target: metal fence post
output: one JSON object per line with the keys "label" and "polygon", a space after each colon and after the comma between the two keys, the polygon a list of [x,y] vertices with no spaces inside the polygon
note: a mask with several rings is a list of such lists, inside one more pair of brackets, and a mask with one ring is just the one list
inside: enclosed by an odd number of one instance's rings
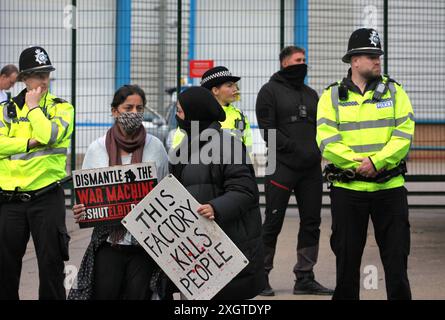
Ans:
{"label": "metal fence post", "polygon": [[182,1],[178,0],[177,7],[177,13],[178,17],[177,22],[177,77],[176,79],[177,95],[179,95],[181,86],[181,66],[182,60],[181,62],[182,41]]}
{"label": "metal fence post", "polygon": [[285,2],[284,0],[280,0],[280,52],[284,47],[284,40],[285,34],[284,36],[285,25],[284,27],[285,21]]}
{"label": "metal fence post", "polygon": [[117,0],[116,5],[116,59],[115,82],[115,88],[116,90],[123,85],[131,83],[131,0]]}
{"label": "metal fence post", "polygon": [[166,4],[164,0],[159,0],[159,32],[158,37],[159,41],[158,50],[158,89],[157,96],[158,94],[157,101],[157,110],[163,110],[164,104],[165,69],[166,43]]}
{"label": "metal fence post", "polygon": [[384,6],[384,16],[383,20],[384,24],[384,73],[387,74],[388,74],[388,0],[384,0],[383,2]]}
{"label": "metal fence post", "polygon": [[[71,47],[71,102],[75,111],[76,105],[76,62],[77,58],[76,54],[77,38],[77,19],[76,21],[77,11],[76,13],[77,0],[72,0],[72,5],[75,11],[73,19],[75,21],[73,26],[71,29],[71,36],[72,40]],[[73,131],[71,139],[71,164],[70,166],[72,171],[76,169],[76,113],[74,113],[73,126]],[[73,189],[71,186],[71,207],[74,203],[75,198],[74,195]]]}

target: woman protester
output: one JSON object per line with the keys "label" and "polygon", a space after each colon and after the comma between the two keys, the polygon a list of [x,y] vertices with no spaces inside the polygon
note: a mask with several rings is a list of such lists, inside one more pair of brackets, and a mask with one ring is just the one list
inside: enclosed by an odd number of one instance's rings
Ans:
{"label": "woman protester", "polygon": [[[125,228],[120,226],[99,226],[94,228],[90,243],[83,258],[77,277],[76,282],[69,294],[68,299],[73,300],[115,300],[119,299],[140,300],[150,299],[152,295],[150,284],[152,275],[158,268],[156,264]],[[163,145],[160,140],[146,132],[142,124],[144,108],[146,101],[145,93],[141,88],[135,85],[124,85],[115,92],[111,107],[112,116],[115,120],[114,125],[107,131],[106,135],[97,139],[89,146],[84,159],[82,169],[88,169],[146,162],[156,162],[157,176],[160,181],[168,172],[168,158]],[[75,204],[73,208],[74,217],[77,223],[85,214],[85,208],[83,204]]]}
{"label": "woman protester", "polygon": [[[185,136],[179,145],[170,152],[170,171],[185,187],[201,205],[198,209],[198,213],[207,218],[216,222],[249,260],[249,264],[213,298],[217,300],[238,299],[251,299],[260,293],[264,287],[264,278],[263,251],[261,237],[261,218],[259,206],[259,194],[253,167],[248,160],[245,145],[238,139],[232,135],[222,130],[220,122],[225,120],[226,114],[221,106],[208,89],[201,87],[191,87],[178,95],[177,112],[177,121]],[[212,146],[217,146],[210,152],[211,162],[204,161],[198,156]],[[207,141],[200,141],[205,136],[209,137]],[[199,130],[195,129],[194,125],[199,125]]]}

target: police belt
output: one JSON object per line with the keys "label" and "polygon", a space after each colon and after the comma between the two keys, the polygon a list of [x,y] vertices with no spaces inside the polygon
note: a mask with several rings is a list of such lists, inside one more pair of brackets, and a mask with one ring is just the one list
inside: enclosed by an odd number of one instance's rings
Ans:
{"label": "police belt", "polygon": [[68,176],[64,178],[48,185],[48,186],[42,188],[34,191],[26,191],[22,192],[17,190],[13,191],[0,190],[0,202],[28,202],[38,197],[55,189],[72,180],[72,176]]}
{"label": "police belt", "polygon": [[366,177],[357,173],[354,169],[348,169],[344,170],[336,167],[332,164],[326,165],[323,171],[324,178],[328,183],[332,183],[335,181],[343,182],[360,181],[379,183],[384,183],[388,181],[394,177],[401,175],[405,175],[407,171],[406,162],[402,160],[398,166],[392,169],[383,171],[372,178],[370,177]]}

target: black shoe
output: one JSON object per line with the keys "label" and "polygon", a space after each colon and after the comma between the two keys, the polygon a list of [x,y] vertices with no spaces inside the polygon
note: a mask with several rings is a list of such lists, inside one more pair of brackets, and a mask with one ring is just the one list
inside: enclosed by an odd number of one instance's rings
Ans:
{"label": "black shoe", "polygon": [[275,294],[275,293],[271,286],[270,286],[268,274],[267,272],[265,276],[266,278],[266,283],[264,288],[260,294],[258,295],[263,296],[274,296]]}
{"label": "black shoe", "polygon": [[298,295],[333,295],[334,291],[323,286],[319,283],[313,278],[303,278],[295,280],[295,284],[293,290],[293,294]]}

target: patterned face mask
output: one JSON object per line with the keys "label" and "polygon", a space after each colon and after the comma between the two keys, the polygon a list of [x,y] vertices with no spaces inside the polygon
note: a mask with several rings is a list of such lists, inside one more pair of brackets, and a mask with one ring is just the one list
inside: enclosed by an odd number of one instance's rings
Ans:
{"label": "patterned face mask", "polygon": [[129,134],[134,133],[142,124],[144,115],[143,112],[120,112],[116,119],[117,119],[117,122],[121,124],[122,128]]}

